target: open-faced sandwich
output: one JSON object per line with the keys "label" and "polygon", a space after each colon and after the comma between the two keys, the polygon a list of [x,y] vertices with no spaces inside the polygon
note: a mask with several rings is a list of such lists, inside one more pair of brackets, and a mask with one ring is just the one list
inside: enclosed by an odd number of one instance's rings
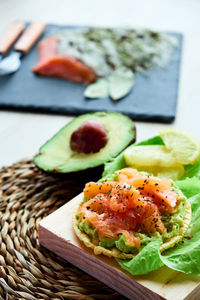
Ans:
{"label": "open-faced sandwich", "polygon": [[90,182],[86,184],[82,203],[77,208],[73,217],[73,227],[77,236],[87,247],[92,248],[96,255],[103,254],[110,257],[114,257],[124,269],[135,275],[144,274],[157,269],[165,264],[170,268],[187,273],[200,274],[196,259],[200,253],[199,231],[200,225],[199,217],[200,209],[198,203],[200,199],[200,181],[196,174],[200,168],[200,145],[197,140],[183,132],[172,129],[161,130],[159,136],[138,144],[130,146],[114,160],[106,165],[103,177],[99,182]]}
{"label": "open-faced sandwich", "polygon": [[74,226],[76,233],[86,246],[92,248],[95,254],[102,254],[119,258],[131,258],[138,253],[146,245],[155,238],[160,238],[162,241],[160,247],[161,252],[173,246],[178,242],[182,240],[183,235],[189,226],[191,215],[191,211],[189,202],[178,188],[177,188],[170,179],[164,178],[160,179],[155,177],[140,173],[136,169],[130,168],[124,168],[115,173],[115,181],[97,182],[99,183],[91,182],[87,183],[84,189],[84,200],[78,208],[74,220]]}

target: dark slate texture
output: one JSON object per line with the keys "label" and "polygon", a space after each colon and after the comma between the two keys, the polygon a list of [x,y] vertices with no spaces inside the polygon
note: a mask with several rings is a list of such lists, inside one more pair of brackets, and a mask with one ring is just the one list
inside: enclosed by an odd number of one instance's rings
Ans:
{"label": "dark slate texture", "polygon": [[[135,120],[167,122],[172,122],[176,115],[176,106],[178,95],[178,89],[180,65],[181,61],[182,43],[183,38],[181,34],[177,33],[172,33],[179,38],[179,47],[175,49],[170,63],[166,69],[159,68],[158,70],[148,71],[148,76],[137,75],[135,85],[131,93],[123,99],[117,102],[113,102],[110,98],[90,100],[84,98],[83,93],[86,86],[61,79],[42,77],[36,76],[31,70],[37,61],[37,45],[23,58],[21,67],[19,71],[12,75],[0,77],[0,108],[22,111],[42,112],[49,113],[49,112],[63,114],[76,115],[88,112],[101,111],[113,111],[125,113]],[[42,39],[52,35],[56,32],[65,28],[69,28],[69,26],[48,25]]]}

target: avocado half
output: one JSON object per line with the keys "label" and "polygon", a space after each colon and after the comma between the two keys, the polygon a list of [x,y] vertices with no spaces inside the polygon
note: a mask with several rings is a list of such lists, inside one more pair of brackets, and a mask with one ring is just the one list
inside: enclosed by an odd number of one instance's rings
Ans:
{"label": "avocado half", "polygon": [[[95,113],[90,113],[81,115],[75,118],[59,131],[39,149],[39,154],[36,155],[33,162],[40,168],[46,171],[63,173],[74,172],[83,170],[101,165],[106,162],[109,161],[115,157],[132,142],[134,142],[136,137],[136,130],[134,122],[128,117],[120,113],[110,112],[99,112]],[[70,144],[71,135],[75,130],[85,122],[91,120],[96,120],[102,123],[107,130],[108,140],[107,144],[96,153],[79,153],[71,149]]]}

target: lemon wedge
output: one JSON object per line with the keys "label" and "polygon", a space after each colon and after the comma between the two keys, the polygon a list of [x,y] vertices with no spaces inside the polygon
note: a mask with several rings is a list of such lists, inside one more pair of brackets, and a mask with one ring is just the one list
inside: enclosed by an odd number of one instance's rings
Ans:
{"label": "lemon wedge", "polygon": [[161,167],[174,167],[178,165],[176,158],[172,155],[170,150],[168,150],[165,146],[159,145],[147,145],[143,146],[137,146],[129,147],[124,153],[124,157],[126,164],[130,166],[141,167],[141,166],[150,167],[154,166]]}
{"label": "lemon wedge", "polygon": [[197,161],[200,156],[200,143],[197,139],[185,132],[177,129],[171,128],[166,128],[159,131],[159,134],[163,141],[166,147],[171,153],[175,159],[176,159],[177,163],[185,165],[189,164],[193,164]]}
{"label": "lemon wedge", "polygon": [[184,173],[184,169],[183,165],[176,165],[178,166],[170,167],[159,167],[155,166],[149,167],[137,167],[135,165],[135,168],[137,168],[138,171],[148,173],[148,174],[162,178],[165,177],[169,178],[173,180],[177,180],[181,178],[182,177]]}

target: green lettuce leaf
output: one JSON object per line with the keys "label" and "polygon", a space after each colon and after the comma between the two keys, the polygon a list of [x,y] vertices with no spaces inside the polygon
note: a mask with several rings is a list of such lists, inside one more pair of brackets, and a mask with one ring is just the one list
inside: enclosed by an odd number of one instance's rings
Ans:
{"label": "green lettuce leaf", "polygon": [[160,247],[162,240],[160,239],[154,239],[146,246],[134,257],[130,260],[121,260],[117,259],[117,260],[121,267],[133,275],[139,275],[146,274],[150,272],[158,269],[162,266],[164,265],[164,264],[160,258]]}
{"label": "green lettuce leaf", "polygon": [[187,235],[191,238],[195,234],[199,231],[200,231],[200,179],[196,177],[192,177],[194,178],[188,178],[184,180],[182,180],[176,181],[176,185],[183,193],[188,199],[189,203],[190,202],[192,214],[192,218],[191,221],[190,226],[186,234]]}
{"label": "green lettuce leaf", "polygon": [[189,177],[190,177],[190,178],[195,176],[200,177],[200,158],[195,164],[191,165],[189,165],[185,166],[185,170],[184,174],[183,179]]}
{"label": "green lettuce leaf", "polygon": [[170,249],[164,252],[164,255],[160,255],[160,258],[165,265],[172,269],[189,274],[193,274],[200,275],[200,204],[200,193],[188,199],[191,205],[192,213],[192,218],[190,226],[183,240],[183,243],[179,243],[176,247]]}
{"label": "green lettuce leaf", "polygon": [[191,223],[189,228],[186,234],[190,237],[194,236],[199,230],[200,232],[200,193],[188,199],[190,203],[191,207],[192,215]]}
{"label": "green lettuce leaf", "polygon": [[175,249],[173,248],[169,250],[167,254],[163,255],[160,257],[163,263],[170,268],[187,274],[193,274],[200,275],[200,232],[199,232],[195,234],[191,240],[185,240],[183,245],[179,244]]}
{"label": "green lettuce leaf", "polygon": [[178,180],[177,179],[176,184],[181,190],[185,196],[185,197],[189,198],[199,193],[200,193],[200,179],[198,177],[195,177],[191,178],[187,178],[182,180]]}

